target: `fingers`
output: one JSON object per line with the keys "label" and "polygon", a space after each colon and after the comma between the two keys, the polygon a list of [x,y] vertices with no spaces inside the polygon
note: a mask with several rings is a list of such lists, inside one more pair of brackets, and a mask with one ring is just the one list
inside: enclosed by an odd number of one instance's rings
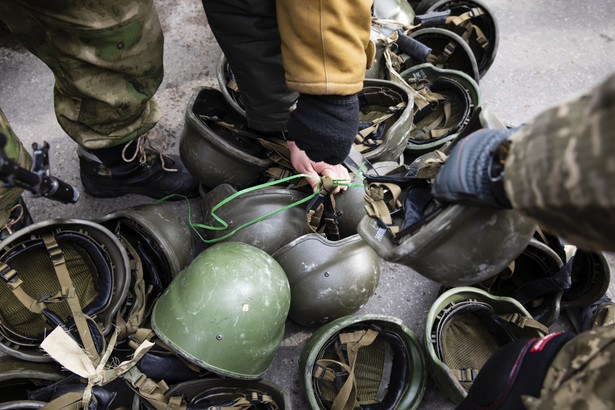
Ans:
{"label": "fingers", "polygon": [[[292,164],[296,171],[300,173],[312,176],[307,179],[314,192],[317,192],[320,182],[320,176],[327,176],[333,180],[342,181],[347,181],[351,179],[346,168],[340,164],[334,165],[323,162],[315,162],[311,160],[303,150],[299,149],[293,141],[286,141],[289,147]],[[345,186],[337,186],[333,192],[335,194],[348,188]]]}
{"label": "fingers", "polygon": [[[346,181],[350,180],[350,176],[347,169],[341,164],[333,165],[322,162],[314,163],[314,169],[321,175],[326,176],[330,178],[335,181]],[[347,187],[338,185],[334,190],[333,193],[336,194],[347,189]]]}

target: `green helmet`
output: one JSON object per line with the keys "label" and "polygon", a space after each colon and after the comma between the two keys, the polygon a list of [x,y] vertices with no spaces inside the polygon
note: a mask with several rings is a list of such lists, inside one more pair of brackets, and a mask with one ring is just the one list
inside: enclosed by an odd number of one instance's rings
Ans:
{"label": "green helmet", "polygon": [[412,39],[416,40],[431,49],[431,54],[427,57],[425,61],[419,61],[414,58],[410,57],[405,60],[400,70],[402,72],[409,68],[425,62],[431,63],[437,67],[456,70],[464,72],[478,83],[480,77],[476,59],[472,51],[469,46],[463,38],[454,32],[443,28],[435,27],[430,27],[426,28],[421,28],[408,34]]}
{"label": "green helmet", "polygon": [[482,103],[478,84],[469,76],[463,72],[456,70],[439,68],[429,63],[425,63],[412,67],[399,74],[418,94],[415,98],[415,107],[413,129],[409,137],[406,149],[415,155],[438,148],[458,135],[468,124],[475,108]]}
{"label": "green helmet", "polygon": [[244,106],[240,92],[233,73],[223,52],[218,62],[216,73],[216,75],[220,89],[228,106],[232,108],[239,115],[244,118],[246,117]]}
{"label": "green helmet", "polygon": [[[100,355],[105,345],[104,337],[111,332],[116,315],[126,300],[130,279],[129,259],[126,250],[112,233],[101,225],[87,220],[71,219],[51,219],[33,224],[14,233],[0,243],[0,260],[2,275],[0,314],[0,350],[23,360],[38,361],[52,361],[39,347],[45,335],[60,325],[76,333],[78,327],[81,338],[89,336],[80,332],[87,326],[95,349]],[[75,311],[77,305],[73,301],[77,301],[81,311]],[[65,296],[74,294],[74,298]]]}
{"label": "green helmet", "polygon": [[531,239],[528,245],[518,257],[501,272],[495,276],[474,286],[481,288],[494,295],[512,297],[521,303],[535,319],[547,326],[552,325],[560,316],[560,304],[564,290],[570,286],[570,265],[565,266],[559,255],[547,245],[535,239]]}
{"label": "green helmet", "polygon": [[[182,382],[175,385],[165,393],[165,399],[169,401],[178,399],[189,408],[203,409],[234,408],[268,410],[292,410],[290,395],[281,387],[267,380],[239,380],[216,377],[206,377],[199,379]],[[133,405],[133,407],[147,409],[148,406]]]}
{"label": "green helmet", "polygon": [[402,84],[386,80],[365,78],[362,90],[359,94],[360,115],[359,122],[359,131],[355,141],[355,146],[363,155],[366,159],[372,162],[398,160],[405,148],[412,122],[413,98],[410,89]]}
{"label": "green helmet", "polygon": [[321,325],[334,319],[354,313],[360,309],[374,293],[379,281],[380,271],[378,256],[357,234],[335,241],[329,240],[316,233],[309,233],[298,238],[274,252],[272,255],[285,271],[289,281],[291,292],[291,301],[289,318],[302,325],[307,326]]}
{"label": "green helmet", "polygon": [[165,289],[176,275],[186,266],[192,255],[192,246],[190,229],[177,215],[168,208],[160,204],[146,204],[127,209],[116,210],[96,220],[118,236],[126,239],[137,251],[144,265],[146,283],[153,286],[159,292]]}
{"label": "green helmet", "polygon": [[226,376],[241,379],[258,379],[268,369],[281,342],[290,305],[290,289],[287,277],[278,263],[265,252],[249,244],[238,242],[225,242],[211,246],[199,254],[171,283],[155,304],[151,318],[152,329],[160,339],[188,361],[213,372]]}
{"label": "green helmet", "polygon": [[603,252],[593,251],[588,251],[574,248],[576,249],[571,249],[572,256],[571,277],[571,284],[569,288],[564,290],[561,301],[561,307],[564,309],[588,306],[599,300],[608,291],[611,274],[610,266]]}
{"label": "green helmet", "polygon": [[66,372],[62,372],[61,366],[55,362],[41,363],[26,361],[10,357],[3,357],[0,363],[0,409],[16,409],[41,408],[44,404],[43,402],[31,400],[29,394],[31,391],[45,387],[64,379],[66,376]]}
{"label": "green helmet", "polygon": [[[300,358],[300,382],[311,407],[315,410],[330,409],[333,405],[354,404],[353,408],[412,409],[417,408],[423,397],[427,382],[426,361],[422,345],[413,333],[397,318],[385,315],[367,314],[356,314],[339,318],[319,328],[306,343]],[[350,388],[348,394],[344,397],[344,390]],[[358,403],[354,402],[354,397],[358,397]]]}
{"label": "green helmet", "polygon": [[453,288],[441,294],[432,305],[428,313],[425,331],[425,342],[430,373],[434,382],[441,392],[456,404],[460,403],[466,395],[479,371],[485,363],[499,348],[513,340],[524,338],[541,337],[548,333],[548,329],[533,319],[527,310],[515,299],[508,297],[495,296],[478,288],[464,286]]}
{"label": "green helmet", "polygon": [[181,158],[189,172],[205,186],[211,188],[223,183],[228,183],[240,189],[256,184],[264,171],[274,163],[268,158],[266,149],[258,142],[258,137],[247,130],[246,120],[228,105],[222,93],[217,89],[206,87],[201,87],[196,90],[191,99],[186,110],[184,128],[181,136],[179,149]]}
{"label": "green helmet", "polygon": [[483,1],[477,0],[439,0],[434,3],[428,8],[427,13],[444,11],[449,10],[450,14],[445,24],[439,27],[451,30],[462,37],[466,42],[470,48],[476,60],[480,78],[484,76],[494,61],[497,53],[499,37],[498,28],[494,15]]}
{"label": "green helmet", "polygon": [[[263,250],[270,254],[293,240],[306,233],[306,214],[305,205],[297,205],[278,213],[283,208],[306,198],[306,194],[295,190],[278,188],[257,189],[243,193],[231,199],[233,195],[237,194],[237,190],[228,184],[222,184],[205,194],[202,200],[202,206],[203,224],[212,227],[221,227],[222,225],[216,217],[222,220],[228,224],[228,228],[223,230],[207,230],[207,239],[212,240],[244,242]],[[253,221],[256,222],[237,231],[227,238],[222,238],[242,226]],[[261,220],[257,220],[273,213],[274,214]]]}
{"label": "green helmet", "polygon": [[[378,180],[367,178],[366,195],[377,203],[387,200],[385,205],[374,209],[388,209],[391,214],[372,214],[363,218],[357,228],[362,238],[385,260],[408,266],[423,276],[446,286],[472,285],[496,275],[520,254],[528,244],[535,229],[535,224],[513,210],[497,210],[454,204],[444,204],[434,201],[428,186],[413,186],[416,178],[407,179],[405,175],[387,175]],[[388,183],[401,187],[398,198],[393,205],[388,199],[390,191]],[[420,163],[429,153],[416,159],[413,163]],[[394,233],[393,228],[399,229]]]}

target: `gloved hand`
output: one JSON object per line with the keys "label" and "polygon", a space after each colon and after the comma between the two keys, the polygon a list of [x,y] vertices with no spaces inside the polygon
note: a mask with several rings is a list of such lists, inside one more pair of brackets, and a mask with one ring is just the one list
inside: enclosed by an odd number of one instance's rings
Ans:
{"label": "gloved hand", "polygon": [[506,196],[503,184],[503,176],[504,162],[508,146],[508,137],[516,129],[481,129],[458,141],[436,176],[431,191],[435,198],[448,202],[497,208],[511,208],[510,202]]}

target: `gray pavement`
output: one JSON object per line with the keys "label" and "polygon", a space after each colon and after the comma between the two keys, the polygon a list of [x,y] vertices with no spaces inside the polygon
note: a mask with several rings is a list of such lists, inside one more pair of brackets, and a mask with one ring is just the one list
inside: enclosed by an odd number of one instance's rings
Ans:
{"label": "gray pavement", "polygon": [[[502,121],[509,125],[520,125],[550,105],[596,84],[615,68],[615,33],[612,28],[615,17],[615,0],[581,2],[569,0],[485,0],[498,22],[500,33],[498,53],[492,66],[480,82],[482,98]],[[75,185],[82,193],[77,205],[65,205],[39,198],[25,197],[28,206],[36,221],[55,217],[96,218],[114,210],[151,202],[148,198],[130,195],[115,199],[95,199],[84,193],[80,184],[75,144],[59,127],[54,116],[52,96],[53,76],[43,64],[24,49],[8,33],[0,33],[0,105],[11,123],[14,130],[28,148],[35,142],[48,141],[51,146],[51,166],[53,174]],[[164,116],[156,128],[163,137],[169,151],[176,154],[184,120],[184,110],[193,91],[200,86],[218,87],[215,73],[220,51],[210,31],[200,2],[196,0],[157,0],[165,37],[165,79],[156,95]],[[359,312],[388,314],[399,318],[422,340],[427,313],[440,286],[404,266],[381,261],[381,279],[374,295]],[[314,329],[304,328],[288,321],[284,338],[271,367],[264,377],[284,387],[292,395],[293,409],[309,409],[300,387],[298,361],[302,348]],[[420,409],[446,409],[455,407],[429,382]],[[184,202],[166,203],[184,220],[188,220],[188,207]],[[560,319],[553,328],[566,330],[569,325],[565,319]],[[193,200],[193,220],[198,220],[199,200]],[[202,246],[195,237],[195,254]],[[609,263],[613,266],[613,255],[608,254]]]}

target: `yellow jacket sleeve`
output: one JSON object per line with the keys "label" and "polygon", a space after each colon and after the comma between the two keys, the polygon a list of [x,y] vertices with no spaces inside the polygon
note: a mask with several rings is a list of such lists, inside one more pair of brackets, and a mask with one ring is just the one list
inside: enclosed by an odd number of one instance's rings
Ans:
{"label": "yellow jacket sleeve", "polygon": [[336,0],[277,0],[277,18],[281,39],[281,48],[287,86],[297,92],[315,95],[327,94],[346,95],[361,91],[366,69],[372,64],[375,48],[370,40],[371,24],[371,10],[372,0],[356,0],[352,1]]}

